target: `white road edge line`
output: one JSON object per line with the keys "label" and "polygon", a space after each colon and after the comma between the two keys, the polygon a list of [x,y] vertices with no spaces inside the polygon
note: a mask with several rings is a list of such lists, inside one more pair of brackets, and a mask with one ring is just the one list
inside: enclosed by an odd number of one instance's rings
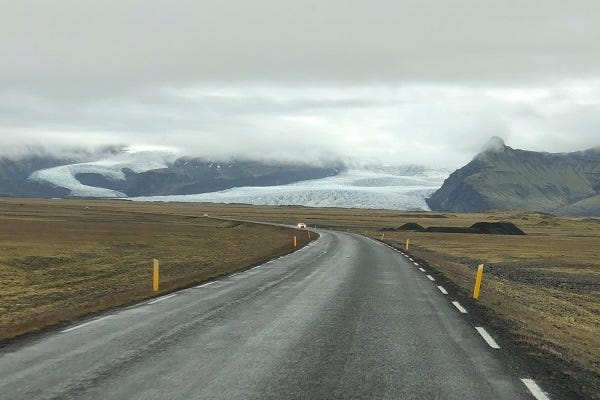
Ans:
{"label": "white road edge line", "polygon": [[425,269],[421,268],[418,269],[422,272],[426,272]]}
{"label": "white road edge line", "polygon": [[487,332],[483,327],[475,327],[475,328],[491,348],[497,349],[501,348]]}
{"label": "white road edge line", "polygon": [[61,333],[64,333],[72,331],[89,325],[106,319],[112,317],[112,315],[108,315],[108,316],[103,317],[75,326],[61,331]]}
{"label": "white road edge line", "polygon": [[437,286],[441,293],[444,293],[442,294],[447,295],[448,293],[445,288],[441,286]]}
{"label": "white road edge line", "polygon": [[427,278],[432,281],[436,281],[435,280],[431,275],[427,275]]}
{"label": "white road edge line", "polygon": [[418,266],[420,265],[416,262],[412,263],[416,266]]}
{"label": "white road edge line", "polygon": [[160,297],[145,304],[149,305],[154,304],[167,299],[177,296],[177,294],[171,294],[169,295],[165,295],[167,296]]}
{"label": "white road edge line", "polygon": [[250,269],[250,270],[254,270],[262,266],[263,265],[259,265],[257,266],[256,266]]}
{"label": "white road edge line", "polygon": [[521,378],[521,380],[537,400],[549,400],[548,396],[547,396],[535,382],[534,380],[525,378]]}
{"label": "white road edge line", "polygon": [[409,257],[410,262],[411,261],[414,261],[413,258]]}
{"label": "white road edge line", "polygon": [[466,314],[468,313],[466,309],[457,301],[452,301],[452,303],[461,313]]}
{"label": "white road edge line", "polygon": [[208,286],[213,284],[217,282],[212,281],[214,282],[211,282],[205,283],[194,287],[196,288],[200,288]]}

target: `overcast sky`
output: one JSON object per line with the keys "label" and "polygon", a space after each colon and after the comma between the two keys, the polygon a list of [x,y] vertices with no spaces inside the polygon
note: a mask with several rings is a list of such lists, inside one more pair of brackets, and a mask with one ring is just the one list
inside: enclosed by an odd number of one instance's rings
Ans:
{"label": "overcast sky", "polygon": [[0,153],[15,153],[31,145],[52,148],[119,144],[177,149],[184,154],[214,158],[241,157],[277,159],[350,159],[398,164],[417,163],[457,167],[468,161],[493,134],[501,137],[512,147],[555,152],[580,150],[600,145],[600,1],[560,1],[344,0],[241,0],[195,1],[60,0],[50,1],[0,0]]}

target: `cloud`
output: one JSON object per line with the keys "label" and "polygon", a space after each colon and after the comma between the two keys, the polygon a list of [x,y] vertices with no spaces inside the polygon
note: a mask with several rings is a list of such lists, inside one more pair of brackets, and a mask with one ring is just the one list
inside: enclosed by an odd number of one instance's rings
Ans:
{"label": "cloud", "polygon": [[550,151],[570,151],[597,145],[598,105],[600,100],[599,1],[573,0],[487,2],[478,0],[360,1],[200,0],[63,1],[50,3],[42,0],[0,1],[0,47],[4,51],[0,71],[0,153],[13,153],[34,144],[56,149],[75,146],[93,147],[113,144],[173,147],[186,154],[217,158],[238,157],[311,160],[344,159],[395,163],[421,163],[457,166],[469,160],[492,135],[501,136],[510,146]]}
{"label": "cloud", "polygon": [[311,161],[338,160],[403,164],[410,163],[458,166],[472,158],[492,135],[504,138],[510,146],[545,151],[572,151],[597,146],[598,106],[600,102],[600,81],[588,86],[585,99],[569,86],[545,87],[543,97],[538,87],[519,89],[517,96],[504,89],[429,85],[419,85],[400,87],[374,86],[350,88],[325,87],[298,89],[259,86],[222,88],[200,87],[141,93],[116,99],[72,104],[48,103],[41,99],[22,98],[19,105],[12,96],[0,97],[0,144],[4,149],[33,142],[52,145],[92,147],[111,144],[148,145],[176,148],[183,154],[213,158],[256,158],[272,160],[290,159]]}
{"label": "cloud", "polygon": [[549,82],[557,78],[597,77],[600,55],[596,50],[600,35],[600,2],[547,0],[542,3],[527,0],[502,2],[471,0],[440,1],[436,0],[326,1],[303,1],[257,0],[250,2],[231,0],[184,0],[175,2],[168,0],[108,0],[100,2],[69,0],[54,2],[25,0],[0,2],[0,46],[3,50],[3,61],[0,65],[0,82],[3,87],[30,88],[58,96],[108,96],[135,88],[160,85],[186,86],[190,84],[264,82],[274,82],[285,85],[335,83],[345,85],[382,83],[431,82]]}

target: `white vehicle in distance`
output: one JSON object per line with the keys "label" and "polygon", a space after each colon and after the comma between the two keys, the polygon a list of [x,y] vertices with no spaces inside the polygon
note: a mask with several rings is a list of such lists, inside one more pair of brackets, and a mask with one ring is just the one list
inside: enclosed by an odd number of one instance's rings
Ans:
{"label": "white vehicle in distance", "polygon": [[297,229],[307,229],[307,227],[305,223],[298,223],[297,225]]}

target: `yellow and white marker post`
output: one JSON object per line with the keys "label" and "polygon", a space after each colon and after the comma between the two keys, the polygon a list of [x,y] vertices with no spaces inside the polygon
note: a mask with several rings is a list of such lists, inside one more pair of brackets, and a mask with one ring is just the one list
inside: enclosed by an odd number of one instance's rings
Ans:
{"label": "yellow and white marker post", "polygon": [[406,239],[405,250],[406,251],[410,250],[409,249],[410,239]]}
{"label": "yellow and white marker post", "polygon": [[293,247],[296,248],[297,246],[297,238],[295,235],[293,238]]}
{"label": "yellow and white marker post", "polygon": [[156,292],[159,290],[159,262],[157,259],[153,259],[153,291]]}
{"label": "yellow and white marker post", "polygon": [[478,266],[475,285],[474,289],[473,296],[474,299],[478,299],[479,294],[482,280],[483,270],[484,265],[482,264]]}
{"label": "yellow and white marker post", "polygon": [[309,242],[311,240],[310,231],[307,230],[308,238]]}

